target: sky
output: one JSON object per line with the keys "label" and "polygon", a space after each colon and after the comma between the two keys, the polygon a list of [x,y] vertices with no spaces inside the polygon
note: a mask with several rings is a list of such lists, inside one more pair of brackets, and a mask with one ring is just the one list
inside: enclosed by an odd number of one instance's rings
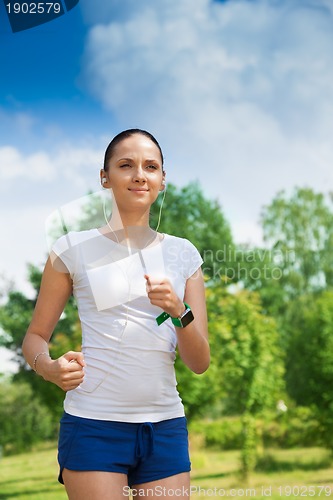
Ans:
{"label": "sky", "polygon": [[27,277],[27,262],[42,266],[48,251],[44,222],[54,210],[83,196],[89,191],[100,191],[99,174],[105,148],[114,135],[125,128],[140,127],[151,131],[161,144],[166,160],[167,181],[181,187],[192,181],[199,181],[206,197],[218,200],[237,243],[261,244],[260,212],[282,188],[291,193],[295,187],[310,187],[325,194],[332,190],[333,165],[333,2],[329,0],[106,0],[80,0],[77,6],[59,18],[29,30],[12,34],[3,2],[0,6],[0,218],[2,234],[0,266],[0,288],[4,290],[9,279],[14,281],[17,289],[30,293]]}

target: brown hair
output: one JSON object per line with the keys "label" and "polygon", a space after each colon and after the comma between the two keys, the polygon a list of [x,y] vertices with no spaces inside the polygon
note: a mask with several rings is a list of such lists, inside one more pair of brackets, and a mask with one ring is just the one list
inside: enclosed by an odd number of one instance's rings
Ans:
{"label": "brown hair", "polygon": [[114,137],[106,149],[104,159],[104,163],[103,167],[106,172],[108,169],[108,165],[109,161],[112,156],[117,145],[123,140],[132,136],[132,135],[139,134],[143,135],[150,139],[158,148],[161,156],[162,162],[162,167],[163,169],[164,159],[163,154],[160,146],[158,142],[154,136],[150,133],[144,130],[135,128],[133,129],[129,129],[121,132]]}

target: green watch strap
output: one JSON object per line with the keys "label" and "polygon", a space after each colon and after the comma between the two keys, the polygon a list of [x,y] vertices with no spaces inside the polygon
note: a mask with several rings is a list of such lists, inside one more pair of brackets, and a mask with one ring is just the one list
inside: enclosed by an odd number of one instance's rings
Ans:
{"label": "green watch strap", "polygon": [[158,325],[159,326],[171,316],[168,313],[164,312],[162,312],[156,319],[156,321]]}
{"label": "green watch strap", "polygon": [[182,324],[179,318],[171,318],[172,322],[174,325],[174,326],[178,327],[182,327]]}
{"label": "green watch strap", "polygon": [[[156,321],[158,325],[159,326],[169,318],[170,316],[168,313],[164,312],[162,312],[156,319]],[[179,318],[173,318],[171,317],[172,323],[176,326],[178,327],[182,327],[182,324]],[[186,309],[190,309],[190,306],[186,303],[184,301],[184,307],[185,305]]]}
{"label": "green watch strap", "polygon": [[[174,326],[182,328],[183,326],[182,322],[181,321],[182,315],[179,317],[173,318],[171,317],[172,322],[174,325]],[[185,309],[184,314],[186,310],[191,310],[190,306],[188,304],[184,302]]]}

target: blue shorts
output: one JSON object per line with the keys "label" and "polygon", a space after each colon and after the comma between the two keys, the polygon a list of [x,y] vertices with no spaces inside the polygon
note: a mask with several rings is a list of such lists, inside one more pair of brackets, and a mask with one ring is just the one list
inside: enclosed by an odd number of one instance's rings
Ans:
{"label": "blue shorts", "polygon": [[62,472],[64,468],[75,471],[103,471],[127,474],[129,486],[157,480],[181,473],[190,471],[191,467],[188,448],[188,436],[186,418],[181,417],[154,423],[128,423],[89,419],[70,415],[65,412],[60,422],[58,457],[60,469],[58,480],[63,484]]}

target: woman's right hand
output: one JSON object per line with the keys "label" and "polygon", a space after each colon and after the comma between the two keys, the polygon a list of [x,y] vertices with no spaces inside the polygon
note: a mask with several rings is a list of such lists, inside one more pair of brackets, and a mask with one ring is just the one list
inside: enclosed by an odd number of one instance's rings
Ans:
{"label": "woman's right hand", "polygon": [[38,372],[46,381],[50,381],[58,386],[63,390],[67,392],[76,388],[83,382],[85,361],[82,352],[69,351],[57,359],[53,360],[47,356],[40,357],[38,365]]}

